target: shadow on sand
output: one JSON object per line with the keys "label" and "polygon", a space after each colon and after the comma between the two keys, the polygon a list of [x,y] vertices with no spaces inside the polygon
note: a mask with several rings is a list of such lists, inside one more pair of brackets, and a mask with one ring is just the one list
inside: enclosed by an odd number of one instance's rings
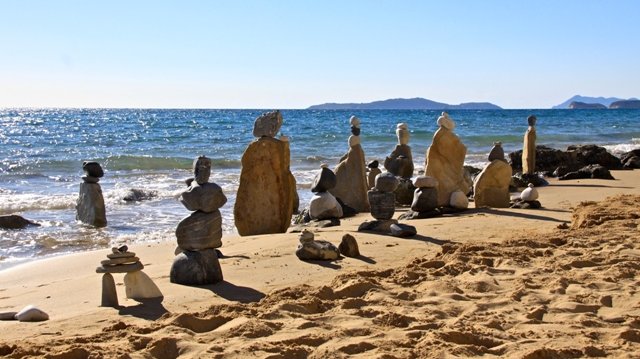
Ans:
{"label": "shadow on sand", "polygon": [[223,281],[215,284],[200,286],[197,287],[207,289],[226,300],[244,303],[257,302],[263,298],[265,294],[252,288],[242,286],[238,286],[232,283],[223,280]]}
{"label": "shadow on sand", "polygon": [[122,315],[129,315],[140,318],[150,320],[156,320],[169,311],[162,305],[163,297],[158,298],[140,299],[134,300],[140,303],[134,306],[124,307],[126,306],[118,306],[119,314]]}

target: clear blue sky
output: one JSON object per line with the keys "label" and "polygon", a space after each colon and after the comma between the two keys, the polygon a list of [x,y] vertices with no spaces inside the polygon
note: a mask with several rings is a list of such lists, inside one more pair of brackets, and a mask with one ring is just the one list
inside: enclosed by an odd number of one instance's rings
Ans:
{"label": "clear blue sky", "polygon": [[361,102],[400,97],[421,97],[454,104],[472,101],[488,101],[506,108],[549,108],[576,94],[592,96],[640,97],[640,1],[559,0],[549,1],[310,1],[158,1],[20,1],[0,0],[0,107],[121,107],[220,108],[302,108],[323,102]]}

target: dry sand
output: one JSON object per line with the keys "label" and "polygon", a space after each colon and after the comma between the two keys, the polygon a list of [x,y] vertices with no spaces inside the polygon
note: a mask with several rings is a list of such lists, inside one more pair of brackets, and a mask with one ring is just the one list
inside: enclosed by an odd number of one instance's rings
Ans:
{"label": "dry sand", "polygon": [[164,293],[164,300],[140,303],[126,298],[121,274],[115,276],[121,307],[100,308],[101,276],[94,271],[109,250],[70,255],[21,265],[0,272],[0,312],[17,310],[32,303],[49,313],[51,320],[35,323],[0,321],[0,356],[66,358],[160,358],[191,357],[334,358],[347,357],[382,358],[511,357],[521,358],[640,357],[640,299],[638,275],[640,271],[640,171],[613,171],[616,181],[594,180],[552,181],[550,186],[539,189],[543,210],[473,209],[455,216],[409,221],[418,228],[419,235],[409,240],[355,231],[368,214],[343,220],[342,226],[318,230],[315,237],[338,244],[343,233],[352,233],[357,238],[363,256],[330,262],[303,262],[294,257],[298,234],[287,234],[225,238],[222,250],[228,257],[221,260],[225,282],[205,287],[189,287],[170,283],[168,276],[176,244],[170,243],[130,246],[146,266],[144,270]]}

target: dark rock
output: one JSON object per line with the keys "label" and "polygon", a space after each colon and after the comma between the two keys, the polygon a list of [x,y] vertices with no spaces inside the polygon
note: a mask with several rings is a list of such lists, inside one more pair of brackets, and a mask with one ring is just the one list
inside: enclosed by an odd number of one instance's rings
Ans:
{"label": "dark rock", "polygon": [[368,198],[370,205],[370,212],[373,217],[380,220],[387,220],[393,217],[393,215],[395,212],[395,197],[394,193],[382,192],[375,189],[368,191]]}
{"label": "dark rock", "polygon": [[301,232],[305,229],[312,228],[327,228],[341,225],[340,219],[335,218],[324,220],[312,220],[308,222],[294,225],[289,228],[288,233],[296,233]]}
{"label": "dark rock", "polygon": [[300,243],[295,253],[298,258],[302,260],[334,260],[340,258],[340,252],[338,248],[330,242],[322,240],[313,240],[304,243]]}
{"label": "dark rock", "polygon": [[185,285],[200,285],[213,284],[223,280],[223,276],[217,253],[214,249],[208,249],[197,251],[185,251],[175,256],[170,272],[170,282]]}
{"label": "dark rock", "polygon": [[427,212],[435,210],[437,207],[437,188],[433,187],[434,188],[417,188],[414,192],[413,200],[411,204],[411,209],[416,212]]}
{"label": "dark rock", "polygon": [[531,126],[535,126],[537,120],[536,116],[532,115],[531,115],[527,117],[528,125]]}
{"label": "dark rock", "polygon": [[390,227],[390,232],[392,236],[401,237],[411,237],[416,235],[417,231],[415,227],[413,226],[408,225],[400,223],[396,223],[398,224],[392,224]]}
{"label": "dark rock", "polygon": [[402,144],[396,145],[390,156],[386,157],[384,164],[385,169],[390,172],[397,176],[404,178],[410,178],[413,176],[414,166],[412,159],[412,154],[410,146]]}
{"label": "dark rock", "polygon": [[311,191],[315,193],[320,192],[324,192],[328,191],[336,186],[336,180],[337,182],[336,176],[334,172],[328,168],[322,167],[320,172],[316,175],[312,184]]}
{"label": "dark rock", "polygon": [[340,198],[336,197],[336,199],[341,206],[343,211],[343,217],[341,218],[346,218],[356,216],[354,215],[358,214],[358,211],[352,207],[349,206],[343,202]]}
{"label": "dark rock", "polygon": [[512,183],[515,187],[519,188],[523,187],[527,187],[529,183],[533,184],[535,188],[536,187],[548,186],[549,182],[537,174],[526,174],[518,173],[512,177]]}
{"label": "dark rock", "polygon": [[198,184],[202,185],[208,182],[210,177],[211,171],[211,160],[204,156],[200,156],[194,160],[193,165],[194,179]]}
{"label": "dark rock", "polygon": [[100,179],[101,178],[90,176],[82,176],[81,179],[86,183],[98,183]]}
{"label": "dark rock", "polygon": [[359,136],[361,132],[361,129],[360,128],[355,126],[351,126],[351,133],[355,136]]}
{"label": "dark rock", "polygon": [[367,166],[369,168],[378,168],[379,166],[379,161],[377,160],[373,160],[375,161],[371,161]]}
{"label": "dark rock", "polygon": [[177,238],[178,246],[182,249],[187,251],[221,247],[222,229],[221,230],[222,220],[219,209],[209,213],[198,211],[194,212],[182,220],[178,225],[175,232]]}
{"label": "dark rock", "polygon": [[352,235],[347,233],[343,235],[342,240],[339,246],[339,250],[342,255],[349,257],[358,257],[360,254],[358,245],[356,239]]}
{"label": "dark rock", "polygon": [[410,179],[402,178],[400,181],[398,186],[394,193],[395,193],[396,204],[408,206],[411,205],[413,201],[414,193],[416,189]]}
{"label": "dark rock", "polygon": [[141,201],[148,200],[158,197],[158,192],[154,190],[132,189],[131,188],[123,198],[124,202],[137,202]]}
{"label": "dark rock", "polygon": [[96,268],[96,273],[126,273],[138,271],[144,269],[144,265],[139,261],[137,262],[112,266],[101,266]]}
{"label": "dark rock", "polygon": [[609,107],[611,109],[640,109],[640,100],[619,100],[621,101],[616,101],[610,104]]}
{"label": "dark rock", "polygon": [[389,193],[393,193],[396,189],[399,183],[398,179],[393,173],[389,172],[383,172],[376,176],[375,181],[375,187],[378,192]]}
{"label": "dark rock", "polygon": [[387,234],[390,233],[390,225],[398,223],[396,219],[390,219],[388,220],[382,220],[366,221],[359,225],[358,231],[368,231],[379,232]]}
{"label": "dark rock", "polygon": [[86,174],[87,175],[93,177],[100,178],[104,176],[104,172],[102,168],[98,162],[92,161],[85,161],[82,165],[83,170]]}
{"label": "dark rock", "polygon": [[0,228],[5,229],[23,229],[29,226],[41,226],[37,223],[24,218],[24,217],[17,215],[0,215]]}
{"label": "dark rock", "polygon": [[400,220],[408,220],[421,219],[432,218],[437,217],[442,215],[442,210],[437,208],[430,211],[417,212],[417,211],[410,210],[402,214],[397,218]]}
{"label": "dark rock", "polygon": [[603,166],[595,164],[597,165],[592,165],[586,166],[577,171],[570,172],[558,178],[560,180],[583,179],[591,178],[592,179],[602,179],[613,180],[614,178],[611,174],[609,170]]}
{"label": "dark rock", "polygon": [[199,184],[194,181],[188,189],[181,194],[180,202],[190,211],[201,211],[209,213],[217,210],[227,202],[227,198],[222,191],[221,187],[214,183],[209,183]]}
{"label": "dark rock", "polygon": [[565,175],[570,172],[571,172],[569,168],[565,166],[559,166],[559,167],[555,169],[552,173],[552,176],[555,177],[560,177]]}
{"label": "dark rock", "polygon": [[517,199],[511,204],[510,208],[529,209],[538,209],[542,208],[542,207],[541,203],[537,200],[531,201],[523,201],[519,199]]}
{"label": "dark rock", "polygon": [[[575,171],[585,166],[592,164],[599,164],[611,170],[622,169],[622,163],[619,159],[612,155],[603,147],[592,145],[574,145],[568,147],[566,151],[562,151],[543,146],[536,146],[536,169],[541,172],[548,171],[553,171],[559,167],[564,166],[570,171]],[[521,156],[523,151],[519,150],[509,154],[509,162],[515,171],[521,171],[522,167]]]}
{"label": "dark rock", "polygon": [[619,158],[616,157],[611,154],[603,147],[592,145],[572,145],[567,148],[567,151],[579,167],[583,167],[587,165],[598,164],[605,167],[610,170],[622,169],[622,164]]}
{"label": "dark rock", "polygon": [[635,149],[633,150],[622,154],[620,158],[624,168],[629,169],[635,169],[640,168],[640,149]]}
{"label": "dark rock", "polygon": [[[561,165],[568,165],[569,157],[565,152],[542,145],[538,145],[536,148],[536,169],[540,171],[554,170]],[[514,171],[522,171],[522,149],[508,154],[509,159],[508,161]]]}
{"label": "dark rock", "polygon": [[494,145],[490,152],[488,157],[488,161],[490,162],[497,159],[498,160],[505,160],[504,155],[504,151],[502,147],[501,142],[494,142]]}

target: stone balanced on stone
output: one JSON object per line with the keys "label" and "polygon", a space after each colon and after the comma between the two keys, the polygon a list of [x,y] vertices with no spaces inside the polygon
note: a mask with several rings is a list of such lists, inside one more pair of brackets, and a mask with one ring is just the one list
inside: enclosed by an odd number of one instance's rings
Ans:
{"label": "stone balanced on stone", "polygon": [[298,258],[302,260],[334,260],[340,258],[340,252],[338,248],[330,242],[322,240],[314,240],[314,234],[306,229],[304,229],[299,236],[299,241],[300,243],[295,253]]}
{"label": "stone balanced on stone", "polygon": [[532,183],[529,183],[527,188],[523,190],[519,198],[518,198],[511,204],[511,208],[532,209],[539,209],[542,207],[540,202],[538,200],[539,194],[537,190]]}
{"label": "stone balanced on stone", "polygon": [[536,149],[536,131],[535,126],[537,119],[534,115],[530,115],[527,119],[528,123],[528,128],[524,136],[523,150],[522,155],[522,159],[523,175],[535,175]]}
{"label": "stone balanced on stone", "polygon": [[507,162],[504,157],[504,152],[501,146],[501,142],[495,142],[493,147],[489,155],[489,163],[476,177],[474,181],[474,200],[476,208],[487,207],[502,208],[506,208],[510,206],[510,197],[509,186],[511,182],[512,168]]}
{"label": "stone balanced on stone", "polygon": [[370,231],[393,235],[402,237],[416,235],[415,227],[399,224],[397,220],[392,218],[395,212],[395,191],[399,182],[398,178],[389,172],[383,172],[376,177],[374,188],[368,192],[369,199],[371,207],[371,215],[376,219],[373,221],[365,221],[359,226],[358,231]]}
{"label": "stone balanced on stone", "polygon": [[135,253],[129,252],[127,246],[117,247],[112,248],[112,253],[108,254],[106,260],[101,261],[101,265],[95,269],[97,273],[103,273],[102,282],[102,295],[101,306],[106,307],[118,307],[118,300],[115,283],[112,273],[126,273],[124,277],[125,290],[127,298],[136,299],[135,300],[164,297],[159,289],[147,275],[142,270],[144,267]]}
{"label": "stone balanced on stone", "polygon": [[371,189],[375,187],[375,179],[378,174],[382,173],[382,172],[379,168],[379,161],[375,160],[373,161],[372,161],[367,165],[368,171],[367,181],[368,189]]}
{"label": "stone balanced on stone", "polygon": [[91,161],[85,161],[82,166],[85,174],[82,178],[83,182],[80,184],[79,197],[77,201],[76,208],[77,212],[76,219],[84,223],[97,227],[105,227],[107,223],[105,205],[101,187],[99,183],[100,178],[104,176],[104,172],[99,163]]}
{"label": "stone balanced on stone", "polygon": [[312,220],[340,219],[343,215],[342,207],[334,196],[328,191],[335,187],[336,183],[336,177],[334,173],[323,164],[320,173],[318,173],[314,179],[311,190],[314,194],[309,203],[309,215]]}
{"label": "stone balanced on stone", "polygon": [[433,141],[426,154],[425,171],[425,175],[436,178],[438,182],[438,207],[451,207],[463,209],[464,202],[464,198],[471,188],[471,183],[465,178],[464,171],[464,161],[466,154],[466,147],[452,130],[456,127],[454,121],[450,119],[447,113],[444,111],[437,121],[439,128],[434,134]]}
{"label": "stone balanced on stone", "polygon": [[410,205],[412,201],[413,195],[415,188],[410,179],[413,175],[414,167],[410,145],[408,145],[410,134],[406,123],[398,123],[396,132],[398,143],[390,155],[385,160],[384,165],[387,171],[392,173],[399,178],[400,181],[395,193],[396,197],[396,203],[400,205]]}
{"label": "stone balanced on stone", "polygon": [[350,120],[352,135],[348,138],[349,150],[341,159],[334,171],[337,179],[337,185],[329,191],[347,205],[359,212],[369,212],[369,205],[367,195],[368,187],[365,166],[365,155],[360,143],[360,120],[353,115]]}
{"label": "stone balanced on stone", "polygon": [[170,272],[170,282],[188,285],[197,285],[212,284],[223,280],[223,277],[216,249],[222,246],[222,218],[219,209],[228,201],[218,184],[209,182],[211,170],[211,160],[203,155],[194,160],[193,167],[194,177],[186,181],[188,188],[181,195],[180,202],[189,210],[194,212],[179,223],[176,229],[178,248]]}
{"label": "stone balanced on stone", "polygon": [[437,190],[438,182],[436,178],[427,176],[419,176],[414,179],[413,184],[416,188],[414,192],[413,200],[411,204],[411,209],[400,216],[399,219],[419,219],[436,217],[441,215],[442,213],[438,207],[438,195]]}
{"label": "stone balanced on stone", "polygon": [[283,136],[279,139],[274,138],[283,123],[281,111],[272,111],[260,115],[255,121],[253,135],[258,138],[248,146],[242,157],[242,167],[239,186],[234,207],[234,220],[238,233],[242,236],[277,233],[284,233],[290,225],[297,193],[295,180],[290,170],[290,152],[288,138]]}

